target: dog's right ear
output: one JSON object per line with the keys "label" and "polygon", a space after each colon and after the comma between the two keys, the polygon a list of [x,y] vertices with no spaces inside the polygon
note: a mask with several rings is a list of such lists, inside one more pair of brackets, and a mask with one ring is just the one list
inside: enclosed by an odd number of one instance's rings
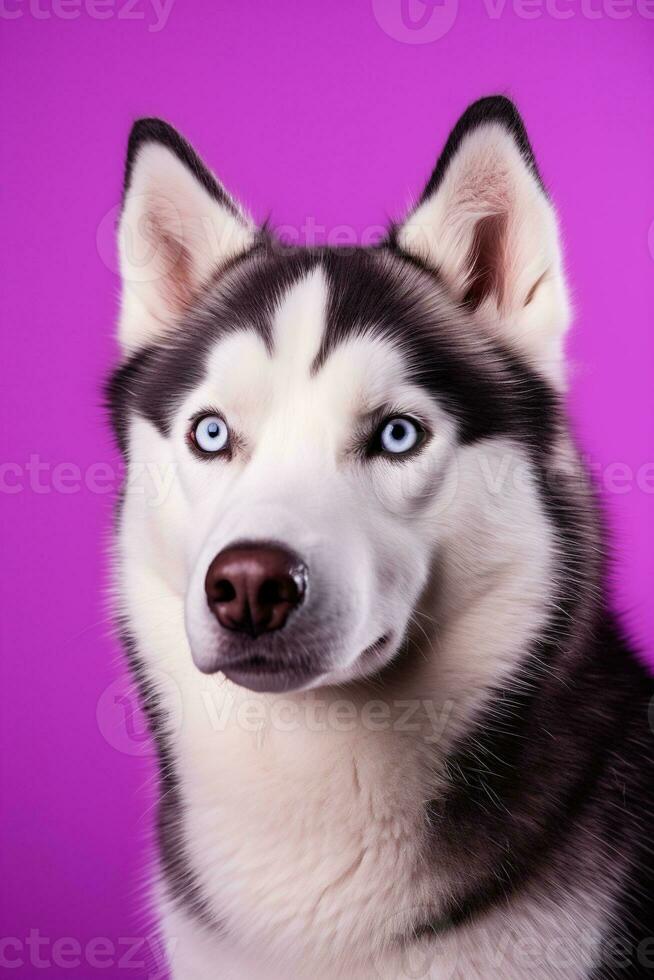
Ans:
{"label": "dog's right ear", "polygon": [[454,128],[417,206],[395,233],[398,246],[438,273],[460,304],[470,309],[557,386],[564,385],[564,336],[571,319],[556,214],[541,182],[525,128],[515,106],[503,96],[490,96],[470,105]]}
{"label": "dog's right ear", "polygon": [[251,247],[255,236],[255,226],[205,166],[191,147],[169,124],[157,119],[140,119],[133,127],[129,138],[122,208],[118,238],[122,288],[119,341],[128,352],[138,350],[166,332],[213,275],[230,260]]}

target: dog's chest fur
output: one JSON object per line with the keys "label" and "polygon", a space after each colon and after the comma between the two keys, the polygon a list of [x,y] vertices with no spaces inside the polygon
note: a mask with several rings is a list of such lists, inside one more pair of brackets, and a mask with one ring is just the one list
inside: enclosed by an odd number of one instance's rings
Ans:
{"label": "dog's chest fur", "polygon": [[[567,956],[567,977],[585,976],[605,914],[604,903],[585,886],[583,895],[549,893],[544,883],[466,927],[412,939],[416,930],[431,920],[438,925],[438,905],[448,894],[446,869],[438,867],[438,842],[427,838],[423,803],[434,791],[439,778],[425,765],[417,739],[361,730],[333,733],[303,719],[293,731],[281,731],[268,721],[258,726],[254,698],[237,708],[228,684],[223,686],[228,701],[212,696],[220,737],[207,739],[206,722],[197,711],[189,718],[188,742],[179,744],[185,833],[190,861],[213,921],[202,925],[182,908],[169,909],[166,930],[171,947],[174,976],[188,980],[205,975],[207,961],[219,964],[221,977],[273,980],[288,976],[384,978],[423,977],[557,977]],[[194,724],[205,728],[203,741],[193,731]]]}
{"label": "dog's chest fur", "polygon": [[[390,732],[332,731],[317,711],[311,724],[311,705],[289,699],[286,722],[269,718],[255,722],[256,696],[232,701],[231,716],[220,733],[198,752],[199,738],[189,733],[187,759],[181,747],[187,837],[193,848],[192,861],[210,898],[217,919],[228,929],[276,946],[283,935],[294,945],[333,944],[335,934],[344,945],[361,940],[371,928],[382,929],[384,919],[425,902],[427,875],[420,857],[421,826],[424,816],[420,801],[428,798],[427,780],[413,743]],[[242,726],[249,709],[252,721]],[[218,712],[224,712],[224,704],[215,703]],[[262,698],[262,711],[271,708]]]}

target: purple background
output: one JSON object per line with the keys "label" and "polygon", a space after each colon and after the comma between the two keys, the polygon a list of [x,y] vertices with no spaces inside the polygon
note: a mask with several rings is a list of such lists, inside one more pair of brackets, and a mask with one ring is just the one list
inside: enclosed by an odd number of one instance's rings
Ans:
{"label": "purple background", "polygon": [[[616,543],[616,604],[650,660],[654,650],[652,511],[652,375],[654,344],[651,286],[654,254],[653,6],[613,5],[610,0],[560,1],[558,8],[487,0],[459,12],[451,1],[438,4],[423,30],[403,26],[400,0],[245,2],[175,0],[166,25],[157,31],[151,0],[106,0],[96,7],[86,0],[5,0],[1,28],[4,144],[2,291],[3,321],[3,520],[2,789],[5,829],[1,883],[3,934],[21,942],[5,951],[8,959],[22,958],[17,976],[42,975],[26,941],[33,929],[48,940],[39,953],[51,976],[147,976],[149,968],[117,963],[127,947],[110,948],[82,955],[79,967],[74,946],[55,946],[55,939],[107,937],[112,943],[150,933],[142,900],[153,803],[153,766],[137,715],[126,725],[120,652],[112,636],[105,594],[111,510],[119,463],[99,407],[101,380],[117,356],[113,336],[117,292],[112,239],[127,130],[135,116],[157,113],[175,123],[257,218],[299,228],[313,218],[321,239],[348,221],[357,233],[397,215],[420,190],[455,119],[470,101],[498,90],[514,97],[523,112],[542,170],[560,211],[577,319],[570,346],[573,368],[570,402],[579,438],[597,469]],[[413,16],[428,15],[420,0],[411,0]]]}

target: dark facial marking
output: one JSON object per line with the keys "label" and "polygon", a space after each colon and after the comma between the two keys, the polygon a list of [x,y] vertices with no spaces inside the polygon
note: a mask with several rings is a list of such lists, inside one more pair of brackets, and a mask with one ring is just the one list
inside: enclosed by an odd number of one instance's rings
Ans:
{"label": "dark facial marking", "polygon": [[234,261],[221,275],[217,284],[210,284],[192,308],[178,320],[161,342],[133,355],[114,372],[105,388],[105,396],[114,430],[123,450],[129,415],[135,414],[150,420],[163,434],[167,433],[176,408],[186,395],[201,383],[205,376],[208,357],[218,340],[237,330],[250,330],[257,334],[272,354],[274,313],[284,295],[316,262],[309,255],[286,262],[278,251],[269,252],[260,240],[250,252]]}
{"label": "dark facial marking", "polygon": [[557,398],[551,387],[515,355],[497,344],[487,352],[477,355],[468,335],[475,328],[467,322],[465,310],[454,305],[432,275],[427,274],[395,249],[355,250],[320,249],[288,252],[261,244],[238,263],[214,286],[210,288],[164,343],[134,356],[114,374],[106,390],[118,438],[125,430],[125,415],[135,411],[166,433],[177,404],[204,378],[207,359],[217,340],[237,329],[255,330],[272,353],[272,324],[275,311],[287,291],[319,264],[324,269],[329,289],[326,330],[312,369],[318,371],[336,346],[367,331],[399,345],[413,381],[441,401],[457,420],[463,444],[493,435],[513,436],[527,442],[549,440],[559,416]]}
{"label": "dark facial marking", "polygon": [[336,250],[325,250],[321,258],[329,283],[329,300],[326,330],[312,370],[318,371],[335,347],[352,337],[369,332],[397,344],[408,367],[412,381],[443,402],[459,423],[461,441],[466,443],[493,435],[509,435],[525,440],[547,441],[551,438],[558,416],[557,396],[547,383],[514,353],[498,344],[477,355],[473,342],[478,327],[470,323],[466,311],[453,303],[434,275],[425,272],[395,247],[373,250],[359,250],[343,255]]}

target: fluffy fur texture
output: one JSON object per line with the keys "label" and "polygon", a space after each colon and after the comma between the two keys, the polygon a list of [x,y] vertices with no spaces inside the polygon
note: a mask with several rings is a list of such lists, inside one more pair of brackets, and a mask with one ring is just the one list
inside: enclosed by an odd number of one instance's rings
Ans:
{"label": "fluffy fur texture", "polygon": [[[177,980],[373,977],[634,978],[653,968],[651,897],[652,735],[647,716],[653,687],[606,610],[603,553],[595,503],[568,431],[563,405],[563,338],[569,317],[556,220],[515,107],[500,97],[470,106],[456,127],[418,205],[376,250],[285,249],[249,220],[176,132],[157,119],[137,122],[130,139],[120,243],[124,283],[120,333],[126,356],[107,386],[112,420],[131,475],[120,506],[116,546],[118,587],[125,644],[159,748],[161,768],[159,909]],[[310,574],[307,597],[282,630],[252,640],[224,631],[209,611],[203,585],[208,566],[221,549],[242,540],[279,542],[303,557]],[[425,435],[416,450],[396,459],[373,448],[379,423],[400,415],[417,421]],[[195,417],[216,413],[230,426],[229,453],[201,459],[188,438]],[[276,687],[264,672],[256,692],[229,682],[221,669],[237,649],[276,665]]]}

